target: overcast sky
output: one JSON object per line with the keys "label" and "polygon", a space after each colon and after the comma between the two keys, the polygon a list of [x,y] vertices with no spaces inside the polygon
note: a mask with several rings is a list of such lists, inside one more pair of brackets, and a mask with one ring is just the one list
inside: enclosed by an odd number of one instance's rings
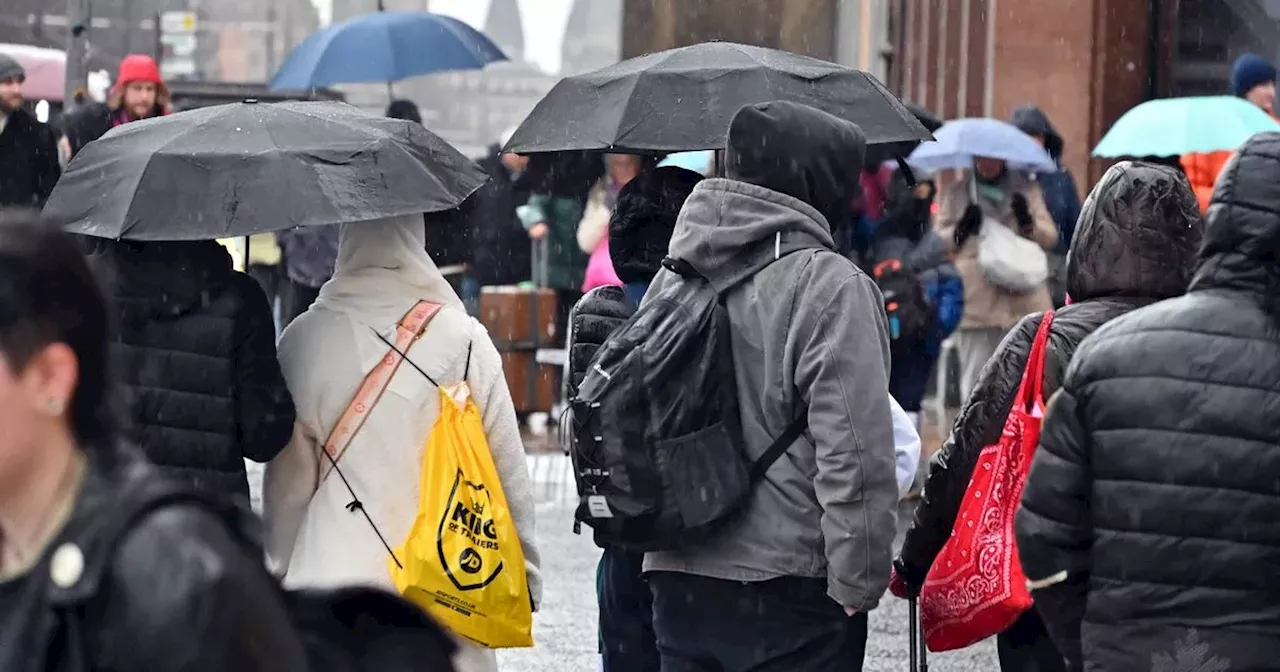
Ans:
{"label": "overcast sky", "polygon": [[[525,59],[547,72],[554,73],[559,71],[561,63],[561,48],[569,14],[572,8],[572,0],[518,0],[524,28]],[[453,16],[481,30],[492,0],[429,0],[430,11]],[[331,12],[331,0],[311,0],[318,8],[322,22],[328,22]]]}

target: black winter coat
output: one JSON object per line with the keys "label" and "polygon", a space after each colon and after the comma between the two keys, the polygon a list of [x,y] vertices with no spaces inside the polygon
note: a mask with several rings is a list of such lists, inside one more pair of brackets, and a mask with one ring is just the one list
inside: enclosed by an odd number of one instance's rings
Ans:
{"label": "black winter coat", "polygon": [[[87,473],[69,520],[34,567],[7,587],[19,589],[0,603],[6,628],[0,635],[0,668],[8,672],[87,672],[91,670],[199,672],[286,672],[306,670],[305,652],[282,599],[283,594],[262,564],[261,556],[217,515],[196,506],[175,505],[133,518],[123,513],[134,494],[153,486],[160,477],[142,458],[122,449],[90,451]],[[82,563],[70,562],[70,555],[78,556]]]}
{"label": "black winter coat", "polygon": [[111,345],[112,365],[125,390],[136,442],[161,471],[202,490],[248,497],[248,484],[243,459],[267,463],[283,449],[291,437],[296,414],[278,363],[272,315],[261,287],[250,277],[232,270],[230,257],[220,245],[210,241],[198,243],[105,243],[92,258],[118,314],[118,332]]}
{"label": "black winter coat", "polygon": [[465,218],[464,227],[470,238],[466,243],[466,252],[470,275],[482,285],[510,285],[531,279],[531,243],[528,235],[516,214],[516,209],[528,201],[529,191],[517,184],[509,170],[502,163],[496,145],[489,156],[479,163],[490,177],[463,205],[461,211]]}
{"label": "black winter coat", "polygon": [[[1076,302],[1057,311],[1049,331],[1043,383],[1046,400],[1056,391],[1079,343],[1104,323],[1148,303],[1183,293],[1189,280],[1204,226],[1194,196],[1182,175],[1168,168],[1125,162],[1111,168],[1087,198],[1073,242],[1068,269],[1069,292]],[[932,459],[923,497],[902,547],[900,567],[909,583],[919,585],[950,534],[981,450],[999,439],[1027,364],[1029,352],[1043,313],[1025,316],[1002,341],[956,419],[952,432]]]}
{"label": "black winter coat", "polygon": [[1187,295],[1138,310],[1103,327],[1081,345],[1060,392],[1049,407],[1041,440],[1015,526],[1026,576],[1053,586],[1055,610],[1040,610],[1065,655],[1088,670],[1190,669],[1244,672],[1278,669],[1280,658],[1280,425],[1274,412],[1280,408],[1280,186],[1280,132],[1251,138],[1226,167],[1215,188],[1200,263]]}
{"label": "black winter coat", "polygon": [[42,207],[60,176],[60,169],[55,135],[49,127],[39,122],[25,109],[21,108],[11,113],[0,135],[0,207]]}

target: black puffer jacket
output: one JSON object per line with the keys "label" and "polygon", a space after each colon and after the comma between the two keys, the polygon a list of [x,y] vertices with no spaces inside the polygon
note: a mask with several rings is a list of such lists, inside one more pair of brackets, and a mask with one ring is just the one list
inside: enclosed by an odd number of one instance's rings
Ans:
{"label": "black puffer jacket", "polygon": [[[1084,205],[1072,245],[1068,267],[1068,289],[1075,303],[1057,311],[1050,329],[1043,384],[1046,400],[1056,391],[1079,342],[1104,323],[1147,303],[1182,294],[1189,281],[1204,227],[1194,196],[1184,176],[1170,169],[1141,163],[1122,162],[1111,168],[1097,184]],[[961,502],[981,450],[999,438],[1027,363],[1028,355],[1043,314],[1027,315],[1006,337],[983,370],[972,394],[965,402],[948,439],[933,458],[923,497],[901,551],[902,578],[918,586],[950,534]]]}
{"label": "black puffer jacket", "polygon": [[1278,669],[1280,656],[1280,444],[1280,264],[1280,133],[1265,133],[1248,141],[1219,177],[1208,216],[1205,248],[1187,295],[1136,311],[1103,327],[1081,345],[1059,395],[1051,403],[1016,525],[1023,568],[1030,579],[1075,589],[1056,596],[1056,609],[1040,611],[1064,654],[1087,670],[1195,669],[1246,672]]}
{"label": "black puffer jacket", "polygon": [[296,413],[277,361],[274,327],[264,293],[254,280],[232,270],[230,257],[220,245],[209,241],[198,243],[107,243],[91,258],[118,313],[119,326],[112,348],[112,364],[124,388],[137,443],[162,470],[208,492],[235,493],[248,498],[248,486],[243,459],[268,462],[284,448],[291,436]]}

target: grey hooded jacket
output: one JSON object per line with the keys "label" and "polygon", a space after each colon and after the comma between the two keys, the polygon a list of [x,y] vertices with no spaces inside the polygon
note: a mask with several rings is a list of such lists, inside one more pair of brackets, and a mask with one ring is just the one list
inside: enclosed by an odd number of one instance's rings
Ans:
{"label": "grey hooded jacket", "polygon": [[[759,581],[784,576],[827,578],[829,596],[841,605],[867,611],[877,604],[887,584],[896,525],[895,453],[888,391],[889,345],[882,298],[873,280],[836,252],[827,221],[813,206],[785,194],[745,182],[713,178],[699,183],[683,208],[670,247],[671,256],[687,261],[719,290],[732,287],[726,297],[731,323],[736,378],[748,458],[757,459],[798,413],[808,413],[809,428],[756,487],[745,510],[724,529],[695,548],[646,555],[646,571],[672,571],[737,581]],[[675,277],[666,269],[656,277],[647,296],[655,296]]]}

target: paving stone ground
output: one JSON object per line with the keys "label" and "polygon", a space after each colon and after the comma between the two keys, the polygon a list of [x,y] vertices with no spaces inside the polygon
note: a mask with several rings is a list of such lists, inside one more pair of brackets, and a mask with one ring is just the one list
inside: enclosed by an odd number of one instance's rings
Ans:
{"label": "paving stone ground", "polygon": [[[599,554],[588,535],[574,535],[571,529],[574,493],[567,457],[555,454],[530,455],[529,464],[538,503],[538,541],[542,556],[544,598],[541,612],[535,616],[535,648],[500,652],[499,658],[502,672],[594,672],[600,668],[596,649],[595,569]],[[870,633],[864,669],[868,672],[905,672],[908,667],[906,602],[888,596],[870,616]],[[930,655],[929,662],[933,672],[989,671],[998,669],[994,643],[989,641],[962,651]],[[252,465],[251,482],[256,496],[261,467]],[[909,508],[904,508],[900,521],[900,531],[905,528]]]}

